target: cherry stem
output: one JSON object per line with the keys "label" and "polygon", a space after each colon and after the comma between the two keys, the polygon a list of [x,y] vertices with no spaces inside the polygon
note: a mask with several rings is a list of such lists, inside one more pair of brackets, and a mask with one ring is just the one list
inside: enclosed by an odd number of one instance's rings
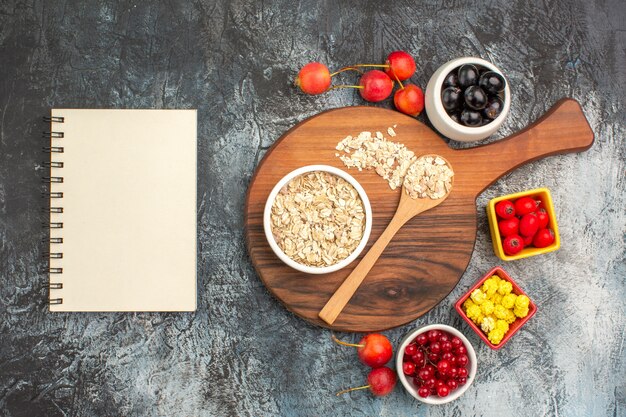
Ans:
{"label": "cherry stem", "polygon": [[354,347],[361,348],[359,347],[363,347],[366,345],[358,344],[353,344],[344,342],[340,340],[333,334],[331,334],[332,340],[339,344],[345,346]]}
{"label": "cherry stem", "polygon": [[394,77],[399,84],[401,89],[404,89],[404,87],[402,83],[399,79],[394,70],[392,69],[394,68],[391,68],[392,72],[394,76]]}
{"label": "cherry stem", "polygon": [[390,68],[390,65],[388,64],[355,64],[357,65],[352,65],[352,67],[371,67],[386,68]]}
{"label": "cherry stem", "polygon": [[362,386],[343,390],[337,393],[336,396],[340,396],[341,395],[352,391],[365,389],[370,388],[370,385],[364,385],[366,386]]}
{"label": "cherry stem", "polygon": [[350,70],[356,71],[362,74],[363,74],[363,71],[359,70],[358,68],[350,67],[345,67],[343,68],[342,68],[337,71],[330,74],[330,77],[332,77],[342,72]]}
{"label": "cherry stem", "polygon": [[343,88],[352,88],[361,89],[365,88],[363,86],[351,85],[337,85],[332,87],[328,89],[331,90]]}

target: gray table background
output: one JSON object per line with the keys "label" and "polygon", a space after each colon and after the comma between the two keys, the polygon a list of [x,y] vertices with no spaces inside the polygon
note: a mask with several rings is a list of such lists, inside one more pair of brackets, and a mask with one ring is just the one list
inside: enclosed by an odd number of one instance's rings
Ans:
{"label": "gray table background", "polygon": [[[71,1],[0,1],[0,416],[211,416],[372,415],[626,416],[625,339],[625,162],[626,7],[623,0],[573,1],[493,1],[480,5],[463,0],[427,2],[389,1],[311,1],[125,2]],[[406,49],[418,59],[414,82],[424,86],[432,72],[445,61],[461,55],[481,56],[498,64],[512,81],[512,113],[496,137],[506,136],[533,121],[564,95],[579,99],[596,135],[596,144],[586,153],[559,156],[532,163],[499,180],[477,200],[478,232],[474,255],[457,288],[425,317],[385,333],[394,343],[413,328],[432,323],[448,323],[464,331],[476,347],[479,360],[477,381],[461,399],[441,408],[421,405],[398,387],[390,396],[375,400],[366,391],[335,398],[338,389],[361,384],[367,373],[352,351],[332,344],[329,332],[298,319],[273,299],[255,274],[244,247],[243,206],[248,183],[260,159],[276,139],[292,125],[327,108],[364,104],[354,91],[337,91],[314,98],[297,93],[290,84],[299,67],[311,60],[321,60],[334,69],[350,63],[380,61],[394,49]],[[51,314],[47,313],[42,239],[41,188],[41,117],[52,107],[146,108],[198,108],[198,224],[199,228],[198,307],[196,314]],[[490,351],[452,309],[453,303],[478,277],[500,262],[492,252],[484,208],[490,197],[542,186],[553,192],[563,245],[558,252],[504,265],[538,305],[538,313],[502,351]]]}

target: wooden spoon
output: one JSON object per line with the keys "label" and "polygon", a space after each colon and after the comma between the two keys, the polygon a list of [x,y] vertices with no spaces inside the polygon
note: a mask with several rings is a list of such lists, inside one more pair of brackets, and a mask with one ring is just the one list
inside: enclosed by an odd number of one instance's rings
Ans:
{"label": "wooden spoon", "polygon": [[[319,317],[331,326],[348,303],[395,234],[408,220],[425,211],[435,207],[442,203],[448,196],[452,188],[452,185],[444,196],[438,199],[432,199],[428,197],[415,199],[410,197],[404,186],[402,187],[400,201],[393,217],[385,230],[352,272],[335,292],[319,313]],[[451,164],[444,158],[438,155],[425,155],[422,157],[438,157],[444,160],[448,167],[452,168]],[[454,178],[452,177],[453,184]]]}

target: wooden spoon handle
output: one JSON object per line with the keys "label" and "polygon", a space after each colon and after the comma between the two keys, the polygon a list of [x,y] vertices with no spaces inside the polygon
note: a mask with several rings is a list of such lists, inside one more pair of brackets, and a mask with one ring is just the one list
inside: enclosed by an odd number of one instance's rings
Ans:
{"label": "wooden spoon handle", "polygon": [[561,100],[542,117],[525,129],[509,137],[490,144],[462,150],[454,152],[465,161],[472,160],[472,164],[465,164],[455,161],[454,153],[450,159],[457,173],[462,174],[456,177],[456,185],[474,190],[476,196],[502,176],[520,166],[529,162],[553,155],[587,150],[593,144],[594,135],[586,119],[578,102],[572,99],[566,98]]}
{"label": "wooden spoon handle", "polygon": [[402,214],[398,216],[398,212],[392,219],[385,230],[351,273],[344,281],[328,301],[320,312],[319,317],[331,326],[350,300],[393,237],[408,219]]}

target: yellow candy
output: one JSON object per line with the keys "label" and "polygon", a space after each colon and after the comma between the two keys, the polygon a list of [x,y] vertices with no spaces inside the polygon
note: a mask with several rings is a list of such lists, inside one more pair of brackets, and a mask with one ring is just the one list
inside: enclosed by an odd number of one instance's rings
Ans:
{"label": "yellow candy", "polygon": [[505,308],[510,309],[514,307],[516,299],[517,299],[517,295],[510,293],[512,294],[503,295],[501,303]]}
{"label": "yellow candy", "polygon": [[522,318],[526,317],[528,315],[529,309],[528,307],[520,308],[516,306],[513,311],[515,317],[516,316]]}
{"label": "yellow candy", "polygon": [[483,314],[485,315],[489,315],[493,313],[495,307],[493,302],[489,300],[485,300],[481,305],[481,309]]}
{"label": "yellow candy", "polygon": [[500,304],[499,304],[495,306],[494,311],[493,313],[496,318],[501,319],[506,319],[507,315],[507,311],[510,311],[504,307]]}
{"label": "yellow candy", "polygon": [[463,306],[467,312],[467,309],[471,306],[475,305],[473,301],[469,298],[463,303]]}
{"label": "yellow candy", "polygon": [[507,314],[505,318],[505,321],[510,324],[514,322],[517,318],[513,311],[509,309],[507,309]]}
{"label": "yellow candy", "polygon": [[499,344],[504,336],[504,332],[500,329],[499,328],[495,328],[489,332],[488,337],[489,341],[493,344],[495,345]]}
{"label": "yellow candy", "polygon": [[505,280],[502,280],[499,284],[498,289],[498,293],[499,293],[504,296],[505,295],[511,293],[512,289],[512,284],[509,282]]}
{"label": "yellow candy", "polygon": [[494,304],[495,305],[501,304],[501,303],[503,296],[500,294],[496,292],[490,299]]}
{"label": "yellow candy", "polygon": [[483,303],[487,298],[487,296],[479,289],[475,289],[471,294],[471,299],[472,299],[474,303],[479,305]]}
{"label": "yellow candy", "polygon": [[488,279],[483,283],[482,290],[487,296],[487,297],[491,297],[494,293],[495,294],[498,288],[498,283],[494,280],[490,278],[491,279]]}
{"label": "yellow candy", "polygon": [[530,299],[525,295],[519,295],[515,301],[515,307],[522,309],[524,308],[528,308]]}
{"label": "yellow candy", "polygon": [[491,278],[492,280],[498,284],[503,280],[497,275],[493,275]]}
{"label": "yellow candy", "polygon": [[488,333],[496,327],[496,323],[495,319],[491,316],[486,316],[483,320],[481,324],[481,329],[486,333]]}
{"label": "yellow candy", "polygon": [[495,328],[500,329],[505,335],[507,331],[508,333],[509,328],[509,324],[504,320],[497,320],[495,323]]}
{"label": "yellow candy", "polygon": [[481,311],[480,307],[476,305],[469,306],[466,310],[467,317],[474,321],[477,317],[481,315]]}

